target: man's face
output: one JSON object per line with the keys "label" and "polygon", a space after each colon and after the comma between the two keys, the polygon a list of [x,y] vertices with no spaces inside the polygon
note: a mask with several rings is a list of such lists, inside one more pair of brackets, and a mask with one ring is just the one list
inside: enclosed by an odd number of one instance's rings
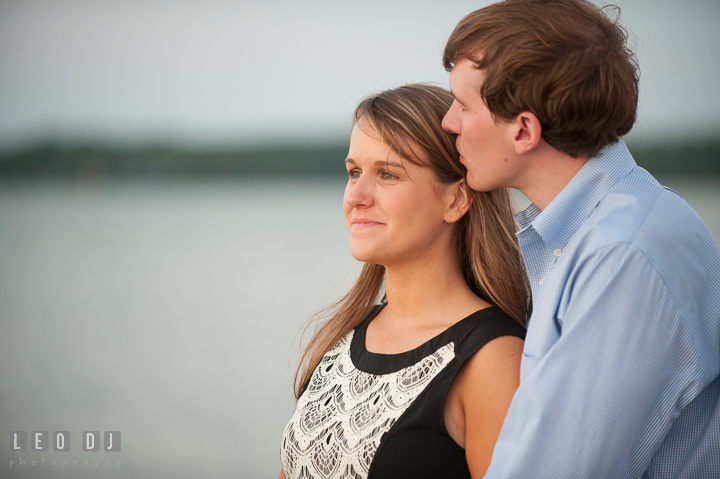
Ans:
{"label": "man's face", "polygon": [[496,123],[479,93],[484,77],[483,72],[475,68],[473,63],[467,59],[461,59],[455,66],[450,75],[450,84],[455,100],[443,119],[442,126],[446,131],[457,134],[457,147],[460,154],[460,160],[468,169],[467,181],[470,187],[478,191],[487,191],[506,186],[516,187],[519,164],[514,155],[514,149],[512,141],[512,129],[509,123],[500,122]]}

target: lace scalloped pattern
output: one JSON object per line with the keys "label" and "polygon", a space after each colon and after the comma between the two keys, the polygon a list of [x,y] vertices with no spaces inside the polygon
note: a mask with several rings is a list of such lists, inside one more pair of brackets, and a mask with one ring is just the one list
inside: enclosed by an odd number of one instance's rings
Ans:
{"label": "lace scalloped pattern", "polygon": [[383,435],[389,431],[393,425],[432,380],[454,357],[454,343],[449,343],[415,364],[393,373],[382,375],[370,374],[359,370],[353,365],[350,354],[350,345],[355,331],[351,331],[329,351],[325,355],[315,370],[305,391],[298,401],[295,411],[284,431],[280,454],[286,479],[365,479]]}

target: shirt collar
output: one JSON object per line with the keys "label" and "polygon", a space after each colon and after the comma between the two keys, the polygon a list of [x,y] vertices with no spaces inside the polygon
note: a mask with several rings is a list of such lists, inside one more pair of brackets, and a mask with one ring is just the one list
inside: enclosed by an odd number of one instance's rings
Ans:
{"label": "shirt collar", "polygon": [[636,165],[623,140],[607,146],[594,157],[589,160],[543,211],[533,204],[515,216],[522,229],[519,234],[531,227],[540,235],[549,250],[561,249],[577,229],[600,201],[620,179],[627,175]]}

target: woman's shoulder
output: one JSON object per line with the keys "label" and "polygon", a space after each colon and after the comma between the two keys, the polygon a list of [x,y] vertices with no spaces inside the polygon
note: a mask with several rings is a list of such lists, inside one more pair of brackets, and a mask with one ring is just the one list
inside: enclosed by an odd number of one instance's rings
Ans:
{"label": "woman's shoulder", "polygon": [[456,355],[463,358],[467,359],[486,345],[499,337],[510,336],[524,340],[526,332],[525,327],[511,317],[497,306],[491,306],[477,311],[455,324],[449,331],[452,331],[452,339],[455,343]]}

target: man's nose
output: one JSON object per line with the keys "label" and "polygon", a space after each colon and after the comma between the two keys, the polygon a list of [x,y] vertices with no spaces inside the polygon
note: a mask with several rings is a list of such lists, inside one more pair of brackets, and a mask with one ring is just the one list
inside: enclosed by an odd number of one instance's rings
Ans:
{"label": "man's nose", "polygon": [[451,106],[445,115],[441,123],[444,130],[451,133],[458,134],[460,133],[459,129],[460,109],[459,104],[455,99]]}

